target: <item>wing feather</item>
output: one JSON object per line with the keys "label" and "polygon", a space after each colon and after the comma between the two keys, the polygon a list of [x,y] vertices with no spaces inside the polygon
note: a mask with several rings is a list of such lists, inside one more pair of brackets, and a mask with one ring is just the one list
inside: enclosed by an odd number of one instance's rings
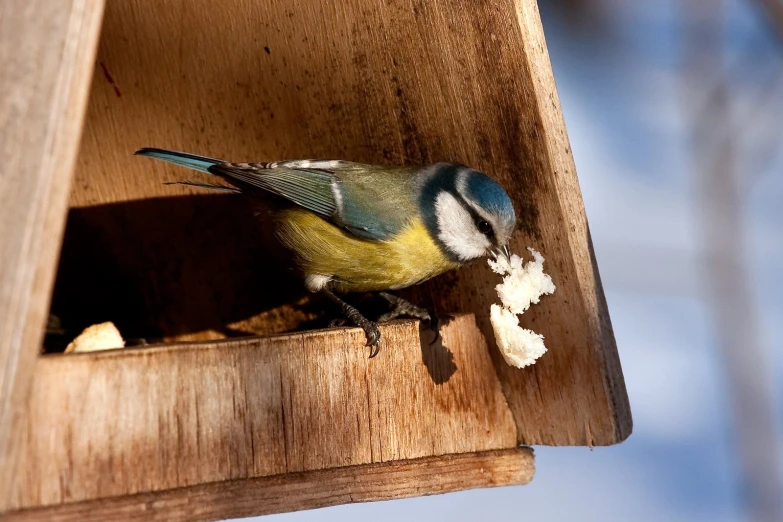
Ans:
{"label": "wing feather", "polygon": [[334,175],[326,172],[311,169],[265,168],[250,167],[246,168],[217,166],[211,169],[218,174],[273,193],[285,198],[300,206],[329,219],[334,215],[337,208],[333,193],[332,186]]}
{"label": "wing feather", "polygon": [[388,239],[404,227],[416,212],[417,167],[392,167],[374,166],[337,160],[293,160],[273,163],[221,163],[210,167],[209,172],[238,183],[238,187],[253,187],[274,193],[330,221],[348,232],[364,239],[375,240]]}

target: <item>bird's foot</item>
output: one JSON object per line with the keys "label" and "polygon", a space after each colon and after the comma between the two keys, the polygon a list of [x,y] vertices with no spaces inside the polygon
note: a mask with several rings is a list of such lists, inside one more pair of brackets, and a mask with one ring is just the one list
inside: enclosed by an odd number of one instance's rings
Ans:
{"label": "bird's foot", "polygon": [[352,320],[355,324],[364,330],[367,341],[366,345],[371,347],[370,359],[378,355],[380,348],[380,341],[381,335],[378,323],[367,319],[361,316]]}
{"label": "bird's foot", "polygon": [[378,322],[381,323],[389,321],[401,316],[405,316],[419,319],[424,323],[428,325],[435,335],[432,343],[436,343],[439,338],[439,319],[435,313],[431,312],[424,308],[417,306],[402,298],[398,297],[386,292],[380,292],[379,295],[389,302],[395,308],[379,317]]}
{"label": "bird's foot", "polygon": [[[380,329],[377,322],[371,321],[365,317],[354,307],[344,301],[328,289],[322,290],[326,296],[341,308],[344,315],[354,324],[364,330],[367,341],[366,345],[371,347],[370,359],[378,355],[380,348],[380,340],[381,336]],[[330,323],[330,328],[337,320],[335,320]]]}

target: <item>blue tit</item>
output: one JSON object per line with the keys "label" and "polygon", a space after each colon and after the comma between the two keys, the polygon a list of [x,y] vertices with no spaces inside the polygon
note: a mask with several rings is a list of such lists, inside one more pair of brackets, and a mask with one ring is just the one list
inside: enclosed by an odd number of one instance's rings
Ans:
{"label": "blue tit", "polygon": [[378,292],[394,309],[380,318],[379,322],[405,314],[430,322],[437,334],[437,320],[433,314],[387,292],[411,286],[486,256],[508,255],[507,245],[516,223],[515,212],[510,198],[501,186],[484,174],[460,164],[440,163],[424,167],[398,167],[370,165],[339,160],[297,160],[266,163],[232,163],[191,154],[145,147],[137,153],[217,176],[232,186],[216,185],[185,181],[180,184],[246,194],[259,191],[274,193],[292,204],[276,216],[276,233],[283,244],[293,251],[308,290],[323,293],[341,308],[346,317],[365,331],[367,343],[377,349],[380,337],[378,324],[368,319],[336,294],[354,292]]}

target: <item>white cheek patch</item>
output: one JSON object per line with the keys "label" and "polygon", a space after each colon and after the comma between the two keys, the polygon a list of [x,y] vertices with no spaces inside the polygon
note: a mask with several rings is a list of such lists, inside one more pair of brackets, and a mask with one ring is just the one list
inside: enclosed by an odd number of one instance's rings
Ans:
{"label": "white cheek patch", "polygon": [[484,256],[490,247],[490,243],[486,236],[478,231],[471,215],[459,202],[453,195],[447,192],[442,192],[437,196],[435,204],[435,212],[439,231],[438,237],[460,260],[466,261]]}

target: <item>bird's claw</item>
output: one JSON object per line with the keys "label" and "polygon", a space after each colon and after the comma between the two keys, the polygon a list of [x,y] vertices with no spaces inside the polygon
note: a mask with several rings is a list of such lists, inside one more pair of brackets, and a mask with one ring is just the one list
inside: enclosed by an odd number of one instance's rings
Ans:
{"label": "bird's claw", "polygon": [[[357,326],[363,329],[365,333],[367,341],[366,346],[371,346],[370,359],[378,355],[380,348],[380,344],[381,332],[378,323],[371,321],[366,318],[354,307],[350,305],[338,297],[330,289],[326,288],[322,290],[329,299],[339,306],[347,318]],[[336,319],[330,322],[330,327],[335,325],[342,319]]]}
{"label": "bird's claw", "polygon": [[367,341],[366,345],[371,347],[370,355],[369,358],[371,359],[378,355],[380,348],[380,343],[381,333],[378,324],[374,322],[368,321],[366,325],[362,325]]}

